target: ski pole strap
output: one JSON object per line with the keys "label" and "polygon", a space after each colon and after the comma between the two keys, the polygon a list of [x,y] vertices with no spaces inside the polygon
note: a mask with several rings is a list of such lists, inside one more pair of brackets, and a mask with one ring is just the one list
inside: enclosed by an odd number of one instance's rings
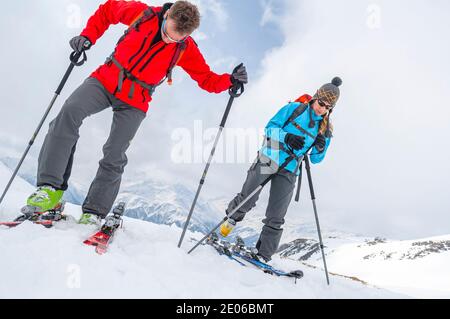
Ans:
{"label": "ski pole strap", "polygon": [[[85,51],[83,50],[84,51],[80,52],[75,51],[70,54],[70,60],[72,64],[76,66],[80,66],[84,64],[87,60],[87,56]],[[81,55],[83,58],[80,60]]]}
{"label": "ski pole strap", "polygon": [[236,98],[240,97],[245,91],[245,88],[243,83],[237,83],[229,88],[229,93],[231,97]]}
{"label": "ski pole strap", "polygon": [[118,80],[118,92],[121,92],[123,87],[123,83],[125,79],[129,79],[132,82],[128,96],[131,100],[133,98],[135,90],[135,86],[136,82],[138,84],[145,89],[149,91],[149,95],[152,96],[156,88],[159,84],[157,85],[151,85],[141,81],[133,75],[118,62],[114,57],[115,56],[111,56],[107,59],[107,63],[110,61],[114,63],[119,69],[120,70]]}

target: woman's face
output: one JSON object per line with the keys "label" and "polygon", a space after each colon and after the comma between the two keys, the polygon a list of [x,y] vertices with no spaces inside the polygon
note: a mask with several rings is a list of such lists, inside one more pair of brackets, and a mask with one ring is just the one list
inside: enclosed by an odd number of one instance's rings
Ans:
{"label": "woman's face", "polygon": [[315,100],[313,104],[312,103],[312,108],[316,114],[316,115],[321,116],[323,116],[328,113],[327,105],[323,103],[321,103],[325,106],[322,106],[319,102],[319,100]]}

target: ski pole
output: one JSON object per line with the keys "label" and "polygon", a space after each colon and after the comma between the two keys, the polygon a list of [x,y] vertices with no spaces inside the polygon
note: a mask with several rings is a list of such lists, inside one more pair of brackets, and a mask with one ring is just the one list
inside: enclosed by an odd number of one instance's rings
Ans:
{"label": "ski pole", "polygon": [[324,249],[319,221],[316,204],[315,201],[316,199],[313,186],[311,172],[310,163],[307,155],[304,158],[308,179],[311,196],[314,211],[315,215],[315,219],[318,232],[319,239],[322,255],[324,266],[326,276],[327,284],[330,285],[329,278],[325,256]]}
{"label": "ski pole", "polygon": [[[225,222],[233,216],[239,209],[259,191],[268,183],[273,179],[275,175],[287,166],[290,162],[296,158],[294,154],[292,153],[289,157],[277,171],[273,174],[272,174],[262,183],[250,194],[236,207],[218,224],[193,247],[188,253],[189,254],[193,251],[201,244],[214,232]],[[301,161],[301,159],[297,160]]]}
{"label": "ski pole", "polygon": [[[1,204],[8,191],[18,172],[29,151],[31,147],[34,143],[37,136],[43,125],[55,102],[57,98],[60,94],[66,83],[75,66],[81,66],[87,61],[87,57],[85,51],[89,49],[91,45],[90,41],[86,41],[84,45],[84,51],[80,52],[73,51],[70,56],[70,65],[67,70],[55,93],[55,94],[46,110],[44,115],[40,122],[29,143],[23,155],[14,171],[12,176],[9,181],[0,199],[0,204]],[[83,57],[80,61],[80,59],[83,55]]]}
{"label": "ski pole", "polygon": [[217,145],[223,130],[232,106],[234,99],[240,97],[244,92],[244,85],[240,84],[239,86],[232,86],[229,90],[230,97],[224,114],[220,125],[218,134],[217,135],[212,149],[206,166],[202,176],[195,196],[192,204],[186,221],[184,225],[183,231],[178,244],[178,248],[182,247],[181,246],[186,232],[191,218],[198,199],[200,193],[203,186],[210,166],[216,150]]}
{"label": "ski pole", "polygon": [[300,193],[302,180],[302,162],[299,166],[299,172],[297,188],[295,199],[296,202],[299,202]]}

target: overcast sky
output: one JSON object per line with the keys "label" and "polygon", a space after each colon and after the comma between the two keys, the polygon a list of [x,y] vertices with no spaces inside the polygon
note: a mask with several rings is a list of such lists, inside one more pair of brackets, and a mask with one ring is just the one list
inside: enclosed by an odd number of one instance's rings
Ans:
{"label": "overcast sky", "polygon": [[[450,41],[450,3],[446,0],[425,1],[289,0],[250,0],[242,1],[198,0],[203,18],[201,27],[195,36],[207,60],[216,72],[228,72],[242,60],[248,67],[250,82],[244,95],[235,101],[222,141],[232,146],[235,135],[247,138],[242,132],[260,132],[275,113],[290,100],[305,92],[313,94],[317,88],[338,74],[343,80],[341,98],[333,116],[335,135],[325,161],[312,169],[321,221],[328,226],[358,233],[404,239],[450,233],[450,178],[448,140],[450,136]],[[68,65],[68,40],[82,30],[88,18],[103,1],[27,0],[18,2],[5,2],[0,13],[0,32],[3,45],[0,56],[2,74],[0,90],[2,116],[1,141],[10,140],[20,152],[24,149]],[[219,122],[228,100],[227,94],[211,95],[201,90],[180,70],[176,70],[174,87],[159,88],[146,119],[130,149],[125,179],[138,173],[196,188],[205,163],[175,163],[171,154],[177,145],[177,131],[196,133],[194,127],[200,125],[206,137],[203,149],[206,159]],[[108,110],[86,120],[81,132],[72,179],[88,187],[97,169],[102,147],[108,135],[112,113]],[[244,155],[245,161],[220,163],[224,150],[218,150],[217,162],[211,167],[204,190],[205,197],[223,197],[231,199],[241,188],[248,168],[260,144],[250,138],[249,143],[236,144],[237,154]],[[89,62],[74,72],[50,116],[54,117],[66,98],[110,53],[126,26],[112,27],[89,52]],[[303,182],[302,203],[291,205],[287,222],[310,221],[313,216],[307,187]],[[33,149],[30,160],[37,154],[47,129],[47,122]],[[160,4],[164,1],[155,1],[148,4]]]}

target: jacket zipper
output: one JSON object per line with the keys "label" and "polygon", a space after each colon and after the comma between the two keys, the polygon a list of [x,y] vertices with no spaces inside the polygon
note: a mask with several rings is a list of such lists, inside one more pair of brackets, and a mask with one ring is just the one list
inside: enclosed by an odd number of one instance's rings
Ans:
{"label": "jacket zipper", "polygon": [[142,67],[140,68],[139,73],[141,73],[153,59],[156,55],[164,49],[166,45],[164,44],[162,47],[152,54],[152,55]]}
{"label": "jacket zipper", "polygon": [[145,46],[146,42],[147,42],[148,38],[152,33],[151,31],[144,39],[144,41],[143,41],[141,46],[137,52],[129,59],[129,64],[131,63],[133,59],[137,57],[141,52]]}
{"label": "jacket zipper", "polygon": [[145,52],[131,68],[129,71],[131,73],[137,66],[138,65],[139,65],[148,53],[157,45],[158,45],[159,42],[158,42],[154,44],[149,47]]}

